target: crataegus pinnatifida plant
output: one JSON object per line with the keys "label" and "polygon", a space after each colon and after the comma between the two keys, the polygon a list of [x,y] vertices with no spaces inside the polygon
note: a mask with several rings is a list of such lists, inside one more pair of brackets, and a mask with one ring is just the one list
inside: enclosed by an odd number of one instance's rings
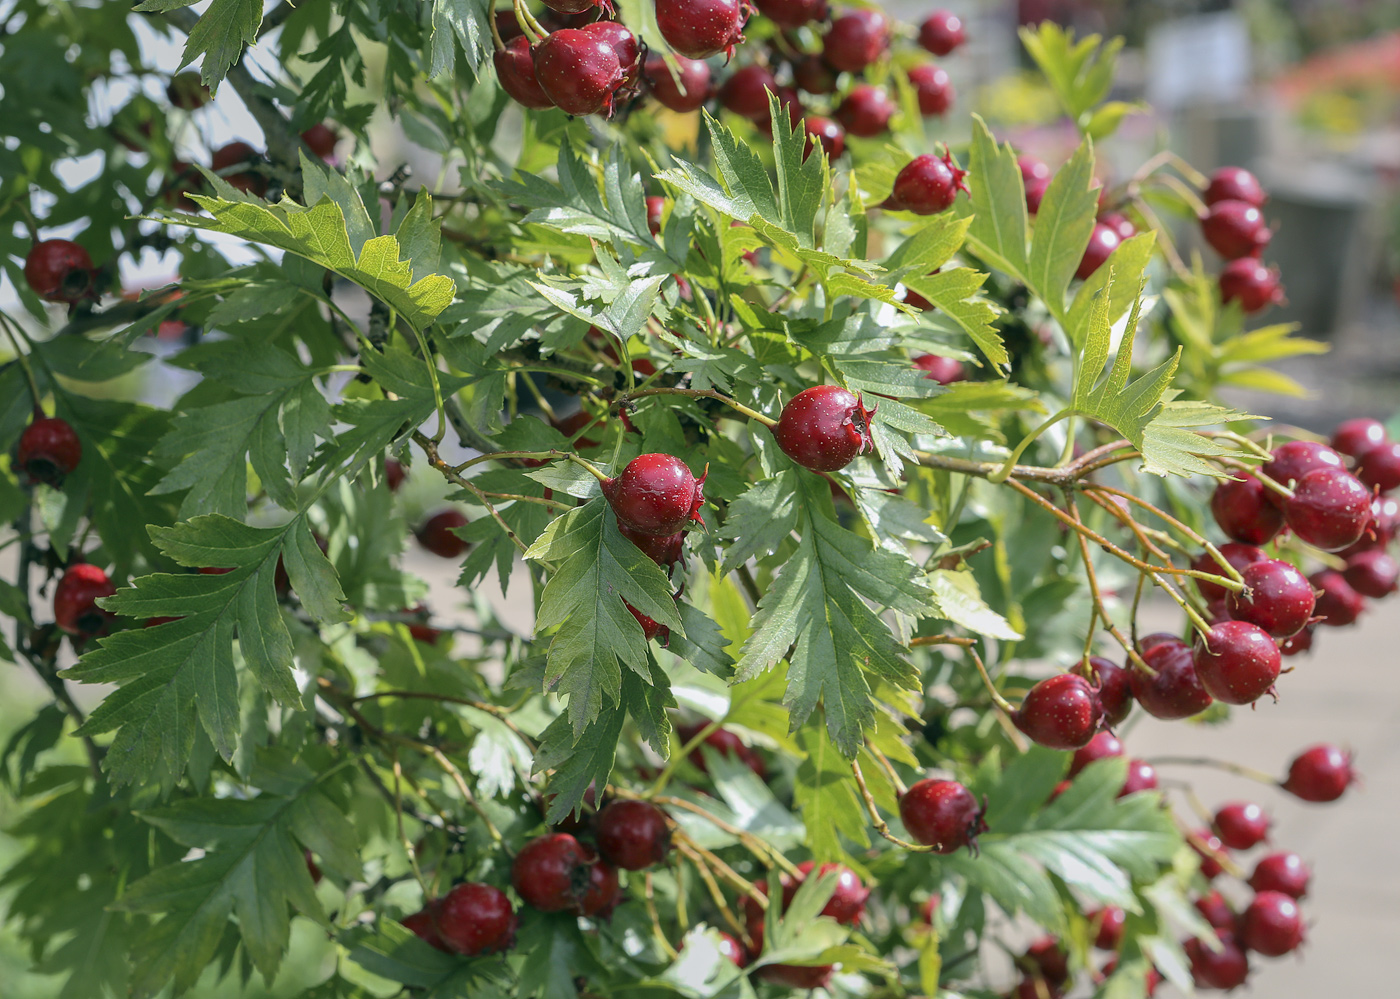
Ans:
{"label": "crataegus pinnatifida plant", "polygon": [[[407,4],[217,0],[200,16],[178,3],[55,5],[12,4],[3,33],[5,274],[23,309],[6,317],[3,503],[12,558],[0,594],[13,629],[0,653],[43,679],[51,701],[16,729],[0,759],[22,849],[3,877],[6,925],[73,996],[235,993],[242,986],[317,996],[547,997],[993,994],[1051,997],[1101,979],[1106,997],[1143,996],[1165,978],[1226,988],[1301,941],[1309,871],[1286,851],[1250,861],[1271,820],[1256,802],[1225,802],[1211,827],[1181,821],[1153,766],[1133,755],[1130,713],[1180,719],[1290,696],[1282,662],[1393,591],[1398,451],[1378,423],[1347,423],[1332,443],[1274,438],[1213,398],[1221,383],[1264,380],[1255,364],[1315,349],[1283,327],[1243,328],[1279,297],[1264,190],[1240,169],[1205,177],[1165,152],[1122,179],[1095,168],[1129,106],[1107,102],[1117,48],[1046,27],[1022,37],[1084,141],[1056,170],[996,139],[980,117],[957,118],[953,53],[969,30],[946,10],[904,26],[873,8],[829,9],[824,0],[633,0],[499,9],[449,0]],[[1335,801],[1354,779],[1345,751],[1318,744],[1265,781],[1305,802]],[[372,118],[450,160],[438,193],[373,154]],[[1006,916],[1044,928],[1009,980],[989,975],[978,955],[998,947]],[[1184,610],[1182,634],[1138,634],[1138,599],[1158,590]],[[204,138],[231,89],[263,132],[218,144]],[[1194,216],[1220,260],[1183,256],[1160,220]],[[179,37],[200,73],[158,74],[148,61],[152,37]],[[159,289],[123,289],[119,277],[151,250],[173,268]],[[431,593],[405,556],[459,567],[458,592]],[[474,591],[489,581],[507,591],[504,617]]]}

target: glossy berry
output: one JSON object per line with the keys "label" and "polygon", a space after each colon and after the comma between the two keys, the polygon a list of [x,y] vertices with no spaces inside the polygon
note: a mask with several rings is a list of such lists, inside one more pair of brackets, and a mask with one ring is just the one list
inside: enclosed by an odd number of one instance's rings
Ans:
{"label": "glossy berry", "polygon": [[[231,186],[240,191],[262,197],[268,189],[268,180],[257,168],[262,162],[262,157],[250,144],[240,141],[233,141],[214,151],[211,157],[211,170],[218,174]],[[224,173],[237,166],[251,167],[232,173]]]}
{"label": "glossy berry", "polygon": [[[735,733],[726,729],[720,728],[709,733],[703,741],[702,745],[707,746],[720,755],[733,758],[747,766],[761,779],[766,779],[766,768],[761,757],[750,747],[745,744]],[[690,743],[705,726],[701,724],[677,725],[677,735],[683,743]],[[688,760],[704,773],[708,773],[708,768],[702,750],[698,747],[688,755]]]}
{"label": "glossy berry", "polygon": [[1027,182],[1037,179],[1049,180],[1053,173],[1047,163],[1037,158],[1029,155],[1020,155],[1016,161],[1023,180]]}
{"label": "glossy berry", "polygon": [[1219,932],[1222,949],[1216,952],[1200,939],[1192,939],[1186,942],[1185,948],[1194,982],[1198,988],[1228,991],[1243,985],[1249,977],[1248,957],[1231,932]]}
{"label": "glossy berry", "polygon": [[1133,222],[1126,216],[1118,212],[1107,212],[1100,215],[1098,221],[1110,227],[1119,237],[1121,241],[1125,241],[1137,234],[1137,229]]}
{"label": "glossy berry", "polygon": [[798,889],[808,876],[816,869],[816,877],[836,874],[836,887],[831,897],[819,913],[834,919],[844,925],[856,925],[864,912],[870,889],[864,886],[858,875],[843,865],[832,863],[823,863],[817,870],[814,861],[805,861],[797,866],[801,876],[784,880],[783,901],[784,910],[791,903]]}
{"label": "glossy berry", "polygon": [[653,97],[666,108],[681,113],[693,112],[703,106],[710,96],[711,84],[711,72],[708,64],[702,61],[678,55],[674,57],[679,67],[679,79],[673,76],[663,57],[659,55],[649,55],[644,64],[644,75],[649,84]]}
{"label": "glossy berry", "polygon": [[1282,956],[1296,949],[1304,940],[1304,923],[1296,900],[1282,892],[1266,891],[1257,894],[1240,916],[1240,938],[1245,947],[1257,953],[1274,957]]}
{"label": "glossy berry", "polygon": [[703,489],[704,477],[697,481],[682,460],[669,454],[650,453],[642,455],[629,462],[620,475],[603,482],[602,490],[620,522],[639,533],[666,536],[674,535],[693,521],[704,524],[700,511],[704,502]]}
{"label": "glossy berry", "polygon": [[891,194],[883,206],[895,210],[909,211],[921,215],[935,214],[946,210],[952,206],[959,190],[968,190],[963,180],[967,172],[955,166],[950,153],[946,152],[941,157],[929,154],[917,156],[901,169],[896,177]]}
{"label": "glossy berry", "polygon": [[636,38],[628,28],[619,22],[611,20],[600,20],[582,25],[579,30],[609,45],[616,55],[623,75],[622,89],[635,89],[640,79],[642,67],[641,60],[641,49]]}
{"label": "glossy berry", "polygon": [[26,257],[23,270],[27,284],[42,300],[72,304],[92,294],[94,265],[86,249],[73,241],[62,239],[50,239],[35,242]]}
{"label": "glossy berry", "polygon": [[1337,800],[1358,777],[1352,768],[1350,755],[1337,747],[1325,743],[1308,748],[1292,761],[1287,778],[1281,784],[1282,788],[1302,800],[1314,803],[1327,803]]}
{"label": "glossy berry", "polygon": [[1233,929],[1236,923],[1236,914],[1219,891],[1214,890],[1196,900],[1194,905],[1205,921],[1217,930],[1226,929]]}
{"label": "glossy berry", "polygon": [[53,599],[54,619],[59,628],[71,635],[82,637],[93,637],[104,633],[112,616],[97,606],[96,600],[114,595],[116,591],[105,571],[97,566],[86,563],[76,563],[67,569],[55,588]]}
{"label": "glossy berry", "polygon": [[581,915],[594,918],[609,919],[621,899],[621,889],[616,868],[604,861],[595,859],[588,870],[588,882],[578,899],[576,911]]}
{"label": "glossy berry", "polygon": [[1074,750],[1086,746],[1102,724],[1103,712],[1096,692],[1086,679],[1071,673],[1062,673],[1038,682],[1027,693],[1013,717],[1016,726],[1037,744],[1059,750]]}
{"label": "glossy berry", "polygon": [[1100,910],[1088,914],[1092,932],[1094,932],[1094,946],[1100,950],[1116,951],[1121,942],[1126,921],[1126,912],[1117,906],[1108,906]]}
{"label": "glossy berry", "polygon": [[496,50],[493,55],[493,62],[501,87],[513,99],[526,108],[539,110],[553,107],[554,103],[540,85],[536,75],[534,60],[529,40],[523,35],[517,35],[507,41],[504,48]]}
{"label": "glossy berry", "polygon": [[685,534],[680,532],[670,535],[657,535],[638,531],[619,520],[618,527],[620,533],[640,549],[644,554],[670,573],[676,563],[683,559]]}
{"label": "glossy berry", "polygon": [[835,116],[850,134],[863,137],[873,137],[885,132],[896,109],[894,101],[884,88],[865,84],[857,84],[836,109]]}
{"label": "glossy berry", "polygon": [[1314,612],[1315,598],[1312,586],[1299,570],[1287,562],[1269,559],[1247,566],[1242,572],[1245,591],[1230,594],[1227,600],[1230,617],[1256,625],[1275,638],[1286,638],[1300,631],[1308,622]]}
{"label": "glossy berry", "polygon": [[1065,984],[1069,979],[1068,954],[1057,938],[1046,936],[1032,942],[1018,964],[1057,989]]}
{"label": "glossy berry", "polygon": [[1400,486],[1400,443],[1382,443],[1366,452],[1357,463],[1355,475],[1365,486],[1386,494]]}
{"label": "glossy berry", "polygon": [[1229,855],[1223,843],[1209,828],[1195,831],[1187,842],[1200,859],[1200,872],[1208,880],[1213,880],[1225,871],[1220,859]]}
{"label": "glossy berry", "polygon": [[[1340,455],[1328,446],[1310,441],[1291,441],[1274,448],[1271,459],[1260,467],[1259,471],[1277,483],[1291,488],[1309,471],[1325,467],[1344,469],[1344,464]],[[1269,501],[1282,509],[1286,501],[1286,497],[1269,490]]]}
{"label": "glossy berry", "polygon": [[1155,677],[1135,668],[1131,674],[1131,683],[1134,696],[1147,712],[1159,718],[1171,720],[1189,717],[1204,711],[1213,701],[1196,673],[1191,650],[1187,645],[1179,640],[1162,641],[1144,650],[1142,656],[1145,663],[1156,671]]}
{"label": "glossy berry", "polygon": [[670,849],[670,835],[664,814],[655,806],[647,802],[632,800],[618,800],[608,804],[599,812],[595,824],[597,847],[604,860],[617,867],[628,870],[641,870],[654,865],[664,863]]}
{"label": "glossy berry", "polygon": [[744,5],[738,0],[656,0],[655,11],[658,25],[664,39],[677,53],[695,59],[704,59],[723,51],[732,56],[734,46],[743,41]]}
{"label": "glossy berry", "polygon": [[424,549],[443,558],[457,558],[464,554],[469,547],[469,543],[458,536],[456,530],[467,525],[468,519],[457,510],[443,510],[428,518],[416,531],[417,540]]}
{"label": "glossy berry", "polygon": [[1216,811],[1213,822],[1216,831],[1225,845],[1235,850],[1248,850],[1267,839],[1271,821],[1259,804],[1238,802],[1225,805]]}
{"label": "glossy berry", "polygon": [[[1257,562],[1267,560],[1268,557],[1262,549],[1249,544],[1231,542],[1221,546],[1217,549],[1230,565],[1241,573],[1251,565]],[[1202,597],[1208,602],[1226,601],[1231,591],[1210,581],[1197,578],[1194,581]],[[1209,552],[1204,552],[1191,563],[1191,569],[1223,575],[1222,569]]]}
{"label": "glossy berry", "polygon": [[1222,531],[1234,541],[1250,545],[1262,545],[1271,540],[1284,525],[1283,512],[1270,501],[1270,491],[1254,476],[1242,474],[1238,478],[1224,479],[1218,482],[1211,498],[1211,511]]}
{"label": "glossy berry", "polygon": [[1285,300],[1278,269],[1267,266],[1255,257],[1244,257],[1230,262],[1221,271],[1218,280],[1222,300],[1225,304],[1236,300],[1245,314],[1257,313],[1275,304],[1282,304]]}
{"label": "glossy berry", "polygon": [[517,923],[516,915],[507,896],[497,888],[486,884],[470,882],[456,885],[437,904],[433,912],[438,936],[448,949],[456,953],[469,956],[497,953],[513,948]]}
{"label": "glossy berry", "polygon": [[1089,742],[1074,752],[1068,773],[1071,777],[1075,776],[1091,763],[1104,759],[1124,756],[1124,749],[1121,740],[1110,732],[1103,731],[1094,735]]}
{"label": "glossy berry", "polygon": [[1088,680],[1098,688],[1098,695],[1104,714],[1104,725],[1111,727],[1120,724],[1127,718],[1134,702],[1129,671],[1116,663],[1103,657],[1091,656],[1087,663],[1080,661],[1071,671]]}
{"label": "glossy berry", "polygon": [[910,834],[919,843],[933,847],[938,854],[952,854],[965,845],[975,851],[977,834],[988,830],[983,818],[985,810],[967,788],[958,782],[929,778],[915,783],[900,797],[899,806],[901,820]]}
{"label": "glossy berry", "polygon": [[807,136],[804,159],[814,147],[820,145],[828,159],[836,159],[844,153],[846,131],[838,122],[823,116],[810,115],[803,119],[803,128]]}
{"label": "glossy berry", "polygon": [[450,953],[449,948],[439,935],[435,924],[433,911],[436,907],[437,902],[430,902],[422,910],[404,917],[400,922],[426,943],[438,950]]}
{"label": "glossy berry", "polygon": [[960,18],[949,11],[939,9],[933,12],[919,27],[918,42],[923,48],[938,56],[947,56],[966,41],[965,29]]}
{"label": "glossy berry", "polygon": [[570,115],[587,115],[602,112],[611,115],[615,93],[624,83],[624,72],[616,52],[608,41],[580,29],[563,28],[552,32],[535,45],[532,52],[536,80],[544,94],[557,106]]}
{"label": "glossy berry", "polygon": [[1277,852],[1261,858],[1249,879],[1249,885],[1257,892],[1273,891],[1282,893],[1297,900],[1306,896],[1311,877],[1311,871],[1299,855],[1292,852]]}
{"label": "glossy berry", "polygon": [[1316,624],[1311,623],[1301,631],[1280,643],[1280,654],[1286,657],[1297,655],[1310,650],[1313,643]]}
{"label": "glossy berry", "polygon": [[1325,551],[1339,551],[1357,542],[1362,536],[1371,519],[1372,492],[1356,478],[1343,470],[1334,468],[1319,468],[1305,474],[1295,485],[1293,497],[1287,501],[1284,509],[1287,524],[1301,540]]}
{"label": "glossy berry", "polygon": [[1119,235],[1110,225],[1096,221],[1087,246],[1075,273],[1076,278],[1086,280],[1104,264],[1121,243]]}
{"label": "glossy berry", "polygon": [[910,68],[907,73],[908,79],[915,92],[921,113],[926,116],[943,115],[951,108],[955,98],[955,91],[945,70],[931,63],[927,63]]}
{"label": "glossy berry", "polygon": [[1315,604],[1315,615],[1320,619],[1319,623],[1331,627],[1340,627],[1353,624],[1366,608],[1366,601],[1349,583],[1342,573],[1327,568],[1314,573],[1308,579],[1318,592]]}
{"label": "glossy berry", "polygon": [[1208,206],[1227,200],[1240,201],[1260,208],[1267,202],[1267,196],[1259,182],[1251,172],[1238,167],[1221,167],[1211,174],[1208,185],[1203,195],[1203,199]]}
{"label": "glossy berry", "polygon": [[81,442],[70,424],[60,418],[36,416],[20,436],[16,453],[16,466],[25,472],[30,482],[58,486],[79,464],[82,454]]}
{"label": "glossy berry", "polygon": [[181,72],[172,77],[166,88],[166,96],[172,105],[186,111],[195,111],[209,102],[211,95],[209,88],[203,83],[199,72]]}
{"label": "glossy berry", "polygon": [[800,89],[810,94],[821,95],[833,92],[837,84],[837,75],[820,56],[806,56],[793,65],[793,80]]}
{"label": "glossy berry", "polygon": [[925,371],[925,378],[946,385],[965,380],[966,376],[964,365],[957,359],[930,354],[924,354],[914,358],[912,362],[914,366]]}
{"label": "glossy berry", "polygon": [[654,619],[642,613],[624,599],[623,601],[624,606],[637,622],[641,626],[645,640],[649,642],[663,635],[663,646],[669,639],[669,630]]}
{"label": "glossy berry", "polygon": [[1222,256],[1229,260],[1258,256],[1271,239],[1272,232],[1267,228],[1261,209],[1243,201],[1223,200],[1210,205],[1207,213],[1201,220],[1203,237]]}
{"label": "glossy berry", "polygon": [[591,852],[568,833],[554,833],[537,838],[526,844],[516,856],[512,866],[512,884],[524,902],[541,911],[556,912],[576,909],[585,892],[589,890],[595,859]]}
{"label": "glossy berry", "polygon": [[842,15],[834,20],[823,42],[823,56],[827,63],[837,70],[858,73],[877,60],[887,51],[890,41],[890,26],[885,16],[877,10],[859,9]]}
{"label": "glossy berry", "polygon": [[1336,427],[1330,442],[1331,447],[1337,452],[1359,459],[1368,451],[1387,442],[1387,435],[1384,425],[1377,420],[1368,418],[1356,418],[1342,422]]}
{"label": "glossy berry", "polygon": [[750,65],[735,71],[719,89],[718,98],[724,108],[742,117],[757,121],[766,121],[770,119],[769,95],[779,93],[779,87],[772,73],[765,65]]}
{"label": "glossy berry", "polygon": [[756,5],[760,13],[784,29],[795,30],[813,21],[825,21],[829,15],[827,0],[756,0]]}
{"label": "glossy berry", "polygon": [[1382,598],[1397,591],[1397,582],[1400,578],[1400,566],[1395,559],[1383,550],[1376,549],[1355,554],[1349,558],[1343,576],[1347,583],[1360,595],[1376,598]]}
{"label": "glossy berry", "polygon": [[727,933],[717,931],[718,940],[717,949],[719,953],[741,969],[747,966],[748,958],[742,945],[736,938]]}
{"label": "glossy berry", "polygon": [[1267,632],[1255,625],[1244,621],[1229,620],[1214,624],[1208,636],[1198,637],[1193,654],[1196,675],[1207,692],[1216,699],[1230,704],[1241,705],[1252,703],[1272,689],[1281,669],[1281,658],[1277,645]]}
{"label": "glossy berry", "polygon": [[773,431],[778,444],[785,454],[799,465],[819,471],[835,471],[845,467],[858,455],[873,447],[868,421],[875,410],[865,408],[861,399],[839,386],[820,385],[802,391],[786,404]]}
{"label": "glossy berry", "polygon": [[337,134],[331,127],[324,123],[318,123],[300,133],[301,139],[316,156],[323,160],[327,160],[333,155],[338,138]]}

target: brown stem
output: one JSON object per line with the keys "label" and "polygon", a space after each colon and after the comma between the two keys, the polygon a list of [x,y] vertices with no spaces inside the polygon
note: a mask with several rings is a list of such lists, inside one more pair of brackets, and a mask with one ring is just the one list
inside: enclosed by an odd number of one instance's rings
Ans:
{"label": "brown stem", "polygon": [[872,824],[878,834],[888,841],[911,852],[932,852],[934,847],[911,843],[897,837],[889,829],[888,825],[881,816],[872,795],[867,786],[858,762],[852,760],[851,769],[871,819]]}

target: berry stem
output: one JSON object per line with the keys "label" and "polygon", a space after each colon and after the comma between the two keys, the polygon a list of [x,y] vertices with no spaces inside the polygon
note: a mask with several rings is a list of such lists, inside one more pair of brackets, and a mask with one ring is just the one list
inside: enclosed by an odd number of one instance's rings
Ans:
{"label": "berry stem", "polygon": [[370,693],[353,698],[353,703],[357,704],[369,700],[388,698],[411,700],[424,700],[462,705],[490,714],[499,720],[534,752],[534,741],[519,728],[510,718],[511,710],[500,706],[467,698],[433,692],[390,689]]}
{"label": "berry stem", "polygon": [[885,771],[896,790],[897,794],[901,796],[907,791],[907,787],[886,755],[875,746],[867,740],[866,748]]}
{"label": "berry stem", "polygon": [[[1165,591],[1181,608],[1203,639],[1207,639],[1211,631],[1211,626],[1197,610],[1170,584],[1156,573],[1152,573],[1153,582]],[[1218,579],[1221,577],[1212,577]]]}
{"label": "berry stem", "polygon": [[513,0],[513,8],[518,22],[523,32],[530,41],[532,45],[548,33],[542,27],[520,0]]}
{"label": "berry stem", "polygon": [[911,647],[939,645],[946,644],[968,647],[976,645],[976,639],[953,636],[945,634],[938,634],[927,636],[919,636],[912,639],[909,644]]}
{"label": "berry stem", "polygon": [[678,854],[690,862],[700,876],[708,891],[714,904],[731,928],[745,943],[746,947],[751,947],[753,942],[744,926],[731,910],[723,893],[703,859],[684,842],[677,842],[675,846]]}
{"label": "berry stem", "polygon": [[[800,874],[798,868],[781,853],[750,833],[727,822],[696,804],[676,796],[657,796],[651,799],[655,803],[688,811],[738,839],[766,866],[778,866],[789,874],[796,876]],[[647,800],[642,796],[610,785],[609,791],[619,797],[637,800]]]}
{"label": "berry stem", "polygon": [[1229,761],[1220,760],[1208,757],[1186,756],[1161,756],[1150,758],[1144,761],[1156,766],[1163,765],[1179,765],[1211,767],[1266,784],[1278,786],[1280,782],[1272,776],[1259,770]]}
{"label": "berry stem", "polygon": [[1174,191],[1192,210],[1198,218],[1207,215],[1209,210],[1197,192],[1179,178],[1170,174],[1160,173],[1153,178],[1158,182]]}
{"label": "berry stem", "polygon": [[681,760],[688,758],[691,753],[697,750],[706,738],[721,727],[721,721],[710,721],[675,753],[669,759],[646,794],[645,798],[652,798],[659,794],[665,787]]}
{"label": "berry stem", "polygon": [[925,853],[932,852],[934,847],[911,843],[896,836],[890,831],[887,823],[880,815],[872,794],[869,790],[858,762],[852,759],[850,766],[874,827],[878,834],[888,841],[908,851]]}
{"label": "berry stem", "polygon": [[15,360],[20,365],[30,389],[36,413],[40,411],[42,397],[34,374],[26,353],[21,348],[17,339],[9,318],[0,313],[0,323],[4,328],[7,336],[15,352]]}
{"label": "berry stem", "polygon": [[644,881],[644,895],[648,914],[652,924],[652,933],[658,945],[665,954],[669,960],[676,960],[677,952],[667,938],[661,925],[658,911],[655,903],[652,872],[648,870],[645,874]]}
{"label": "berry stem", "polygon": [[1184,282],[1190,282],[1192,275],[1179,254],[1160,218],[1146,201],[1139,195],[1134,195],[1131,199],[1132,204],[1157,234],[1158,242],[1175,274]]}
{"label": "berry stem", "polygon": [[500,34],[495,15],[494,9],[489,12],[487,19],[496,51],[501,51],[505,49],[505,43]]}
{"label": "berry stem", "polygon": [[969,647],[968,650],[985,685],[991,698],[998,708],[999,708],[1009,716],[1016,714],[1016,709],[999,691],[990,677],[985,665],[975,649]]}
{"label": "berry stem", "polygon": [[[465,479],[459,474],[439,456],[436,442],[418,430],[414,430],[411,437],[422,449],[430,464],[450,481],[473,493],[522,554],[527,556],[529,549],[501,516],[482,490],[469,480]],[[596,471],[589,465],[590,470]]]}
{"label": "berry stem", "polygon": [[686,847],[701,859],[714,871],[749,898],[754,899],[766,912],[769,902],[768,897],[757,890],[755,886],[736,872],[726,863],[710,851],[701,846],[679,828],[674,828],[673,838],[677,848]]}
{"label": "berry stem", "polygon": [[[1125,637],[1104,609],[1102,597],[1098,584],[1087,539],[1082,532],[1076,535],[1080,547],[1082,559],[1085,565],[1086,577],[1090,589],[1092,604],[1105,628],[1119,644],[1132,665],[1150,676],[1156,676],[1156,671],[1146,664],[1137,650],[1135,638],[1131,640]],[[1074,514],[1074,521],[1079,521],[1078,509],[1071,502],[1070,507]],[[1133,624],[1134,631],[1136,626],[1136,619],[1134,613]],[[1145,577],[1139,573],[1139,583]]]}
{"label": "berry stem", "polygon": [[760,422],[770,428],[775,427],[778,421],[754,410],[714,390],[699,390],[670,387],[653,387],[654,388],[641,389],[627,393],[618,400],[618,405],[624,405],[633,399],[656,395],[677,395],[693,398],[708,398],[721,402],[749,418]]}
{"label": "berry stem", "polygon": [[[1205,580],[1234,592],[1241,592],[1244,588],[1241,574],[1219,552],[1214,545],[1186,524],[1150,503],[1123,490],[1103,485],[1084,486],[1086,494],[1106,493],[1142,507],[1165,521],[1193,542],[1205,548],[1225,571],[1228,578],[1194,569],[1175,570],[1176,574]],[[1139,540],[1157,556],[1170,564],[1170,558],[1164,553],[1152,546],[1139,533]],[[1120,519],[1137,533],[1137,524],[1124,513]],[[1100,504],[1114,513],[1112,504]]]}
{"label": "berry stem", "polygon": [[1239,879],[1244,879],[1244,872],[1228,853],[1214,848],[1204,839],[1174,814],[1173,818],[1184,838],[1200,852],[1207,855],[1216,862],[1232,877]]}

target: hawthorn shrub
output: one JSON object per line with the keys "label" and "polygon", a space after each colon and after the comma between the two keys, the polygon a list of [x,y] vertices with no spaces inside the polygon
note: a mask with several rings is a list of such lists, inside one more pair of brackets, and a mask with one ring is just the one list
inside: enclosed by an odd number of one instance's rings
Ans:
{"label": "hawthorn shrub", "polygon": [[[8,639],[0,651],[52,694],[0,755],[22,851],[2,877],[7,923],[69,997],[258,993],[430,997],[777,996],[815,987],[835,996],[1150,994],[1161,980],[1225,989],[1301,942],[1309,871],[1287,851],[1246,861],[1270,831],[1256,801],[1227,802],[1205,827],[1131,750],[1134,714],[1222,723],[1230,707],[1289,696],[1281,661],[1393,591],[1397,448],[1372,420],[1347,423],[1332,444],[1280,438],[1216,399],[1221,385],[1297,388],[1261,363],[1319,349],[1284,326],[1244,327],[1282,294],[1261,253],[1269,239],[1265,191],[1242,169],[1205,177],[1164,150],[1125,178],[1099,171],[1094,154],[1135,107],[1107,100],[1118,46],[1045,26],[1022,37],[1083,141],[1057,170],[1000,142],[975,114],[954,124],[956,75],[928,61],[965,43],[965,25],[939,10],[918,26],[802,0],[672,0],[493,11],[479,3],[216,0],[199,16],[179,0],[53,5],[24,0],[7,8],[0,52],[6,123],[0,257],[20,311],[0,318],[14,358],[0,368]],[[1271,776],[1217,761],[1307,802],[1336,801],[1354,778],[1345,751],[1319,743]],[[461,169],[439,196],[371,152],[369,122],[386,119]],[[209,149],[206,120],[231,88],[263,133]],[[1183,609],[1181,634],[1138,634],[1137,606],[1157,590]],[[455,602],[403,569],[413,549],[460,569]],[[120,269],[154,250],[179,274],[159,288],[123,288]],[[161,77],[146,62],[153,38],[184,45],[184,69]],[[1042,928],[1008,980],[995,950]],[[1196,220],[1211,251],[1188,252],[1172,239]],[[505,618],[477,591],[490,581],[508,594]],[[173,365],[194,385],[163,405]]]}

